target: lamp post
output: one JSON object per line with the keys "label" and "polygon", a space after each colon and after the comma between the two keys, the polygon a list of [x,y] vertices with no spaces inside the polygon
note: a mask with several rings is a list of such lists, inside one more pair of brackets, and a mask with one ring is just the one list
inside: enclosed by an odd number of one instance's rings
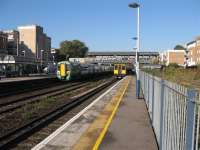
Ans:
{"label": "lamp post", "polygon": [[42,70],[42,65],[43,61],[42,63],[43,55],[43,51],[45,50],[41,50],[41,58],[40,56],[41,60],[41,68]]}
{"label": "lamp post", "polygon": [[17,56],[19,56],[19,34],[17,37]]}
{"label": "lamp post", "polygon": [[136,97],[139,98],[140,94],[140,88],[139,73],[139,58],[140,42],[140,5],[137,3],[133,3],[129,4],[130,9],[131,8],[135,8],[133,9],[137,8],[137,37],[133,38],[133,39],[137,41],[137,45],[136,56],[136,65],[135,63],[136,71]]}
{"label": "lamp post", "polygon": [[24,50],[22,52],[24,55],[24,59],[25,57],[26,51]]}
{"label": "lamp post", "polygon": [[22,51],[24,58],[23,56],[24,60],[23,65],[23,70],[22,74],[25,75],[26,73],[25,69],[26,71],[25,64],[26,51],[24,50]]}

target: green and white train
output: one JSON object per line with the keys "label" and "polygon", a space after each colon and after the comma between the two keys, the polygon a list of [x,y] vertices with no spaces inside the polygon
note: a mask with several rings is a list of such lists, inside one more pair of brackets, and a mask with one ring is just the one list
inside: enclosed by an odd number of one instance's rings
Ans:
{"label": "green and white train", "polygon": [[99,75],[112,73],[113,69],[113,66],[110,64],[91,63],[83,64],[75,62],[63,61],[62,61],[58,63],[57,68],[57,78],[61,80],[65,80],[68,81],[76,79],[87,78],[92,77],[96,75]]}

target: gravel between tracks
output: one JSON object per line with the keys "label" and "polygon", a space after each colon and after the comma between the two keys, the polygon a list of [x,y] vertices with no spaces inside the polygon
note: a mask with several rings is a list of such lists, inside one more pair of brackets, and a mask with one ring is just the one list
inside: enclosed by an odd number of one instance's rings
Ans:
{"label": "gravel between tracks", "polygon": [[112,86],[114,84],[109,84],[111,85],[100,92],[82,103],[76,107],[69,111],[65,114],[51,123],[47,126],[43,128],[37,132],[36,132],[23,141],[16,145],[12,150],[28,150],[30,149],[40,142],[45,138],[48,136],[58,128],[69,120],[73,117],[83,109],[91,103],[95,99],[108,89],[108,88]]}
{"label": "gravel between tracks", "polygon": [[0,118],[0,136],[4,135],[9,132],[37,118],[42,115],[47,113],[52,110],[57,108],[65,103],[66,103],[67,100],[70,100],[70,97],[77,95],[92,88],[93,87],[95,87],[103,82],[105,82],[104,78],[103,80],[92,82],[88,85],[85,87],[79,88],[78,90],[74,90],[73,92],[63,94],[56,97],[53,97],[45,98],[38,102],[34,103],[28,104],[21,108],[14,111],[16,112],[9,114],[5,117]]}

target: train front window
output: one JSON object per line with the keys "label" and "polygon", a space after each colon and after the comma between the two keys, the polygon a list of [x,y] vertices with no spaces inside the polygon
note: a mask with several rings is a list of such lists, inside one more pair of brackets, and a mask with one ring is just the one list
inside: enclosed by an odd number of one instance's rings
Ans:
{"label": "train front window", "polygon": [[58,65],[58,70],[60,70],[60,65]]}
{"label": "train front window", "polygon": [[125,66],[122,66],[122,70],[125,70]]}
{"label": "train front window", "polygon": [[118,65],[115,65],[114,68],[116,70],[118,70]]}

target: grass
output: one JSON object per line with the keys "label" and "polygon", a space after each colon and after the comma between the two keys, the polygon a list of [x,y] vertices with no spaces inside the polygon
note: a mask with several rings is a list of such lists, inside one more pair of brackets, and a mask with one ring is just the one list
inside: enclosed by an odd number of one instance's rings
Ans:
{"label": "grass", "polygon": [[143,71],[144,71],[151,74],[155,76],[157,76],[163,79],[178,83],[179,84],[183,85],[187,87],[194,88],[200,90],[200,69],[199,67],[195,68],[185,69],[181,67],[173,66],[168,66],[170,67],[165,67],[162,69],[143,69]]}
{"label": "grass", "polygon": [[49,105],[55,102],[57,100],[53,97],[47,97],[40,101],[32,104],[28,104],[24,106],[26,107],[23,107],[23,112],[26,112],[24,113],[23,114],[23,118],[26,119],[32,119],[38,116],[38,110],[44,109],[45,108]]}

